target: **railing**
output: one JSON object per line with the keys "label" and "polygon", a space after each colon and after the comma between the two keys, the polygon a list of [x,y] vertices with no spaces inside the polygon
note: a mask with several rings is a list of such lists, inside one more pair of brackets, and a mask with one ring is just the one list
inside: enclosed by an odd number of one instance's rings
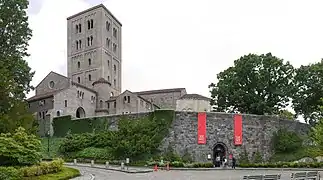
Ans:
{"label": "railing", "polygon": [[244,175],[243,180],[278,180],[282,177],[281,176],[280,174],[275,175],[277,174],[273,175],[251,175],[245,176]]}

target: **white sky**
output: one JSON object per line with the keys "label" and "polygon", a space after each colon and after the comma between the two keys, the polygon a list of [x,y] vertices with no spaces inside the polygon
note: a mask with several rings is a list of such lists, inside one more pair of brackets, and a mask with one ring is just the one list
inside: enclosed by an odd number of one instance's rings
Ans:
{"label": "white sky", "polygon": [[[323,13],[322,9],[323,5],[323,0],[309,0],[305,1],[295,0],[224,0],[110,0],[104,1],[94,0],[31,0],[30,19],[30,26],[33,31],[33,36],[30,42],[28,63],[36,73],[31,84],[36,86],[50,71],[54,71],[66,75],[67,43],[66,37],[67,31],[67,17],[101,2],[119,19],[123,25],[122,33],[123,55],[122,89],[133,91],[185,87],[189,93],[196,93],[210,97],[208,85],[216,80],[216,74],[232,65],[234,60],[247,53],[266,53],[271,51],[274,55],[289,61],[297,67],[301,65],[319,61],[323,56],[323,26],[322,21]],[[28,96],[34,95],[33,91]]]}

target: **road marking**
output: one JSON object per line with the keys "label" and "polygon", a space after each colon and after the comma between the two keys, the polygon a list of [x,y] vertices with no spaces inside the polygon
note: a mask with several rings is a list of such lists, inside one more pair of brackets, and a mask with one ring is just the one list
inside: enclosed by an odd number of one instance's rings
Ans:
{"label": "road marking", "polygon": [[95,180],[95,175],[94,174],[90,174],[91,178],[90,180]]}

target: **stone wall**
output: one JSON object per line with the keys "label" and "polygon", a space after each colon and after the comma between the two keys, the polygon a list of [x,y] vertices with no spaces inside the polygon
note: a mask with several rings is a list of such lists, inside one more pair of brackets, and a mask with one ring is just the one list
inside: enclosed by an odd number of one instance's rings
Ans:
{"label": "stone wall", "polygon": [[307,134],[310,127],[306,124],[288,120],[281,120],[276,117],[270,116],[243,115],[243,137],[242,146],[235,146],[233,141],[234,125],[233,114],[221,113],[207,113],[206,145],[197,145],[197,122],[198,112],[175,112],[175,122],[174,120],[168,137],[164,139],[161,149],[166,149],[170,144],[179,155],[183,155],[186,149],[191,154],[195,161],[204,162],[208,161],[207,156],[209,153],[213,157],[213,148],[218,143],[224,144],[227,151],[226,155],[232,154],[238,158],[240,153],[246,148],[250,158],[257,150],[262,153],[264,159],[268,159],[271,154],[270,149],[270,141],[273,134],[275,132],[280,128],[285,128],[303,135]]}

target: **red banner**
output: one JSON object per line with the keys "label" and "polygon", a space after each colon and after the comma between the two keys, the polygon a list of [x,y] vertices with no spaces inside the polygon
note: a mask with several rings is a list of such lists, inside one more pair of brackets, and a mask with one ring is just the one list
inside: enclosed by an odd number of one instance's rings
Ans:
{"label": "red banner", "polygon": [[198,115],[198,144],[206,144],[206,112],[199,112]]}
{"label": "red banner", "polygon": [[234,145],[242,145],[242,115],[236,114],[234,116]]}

